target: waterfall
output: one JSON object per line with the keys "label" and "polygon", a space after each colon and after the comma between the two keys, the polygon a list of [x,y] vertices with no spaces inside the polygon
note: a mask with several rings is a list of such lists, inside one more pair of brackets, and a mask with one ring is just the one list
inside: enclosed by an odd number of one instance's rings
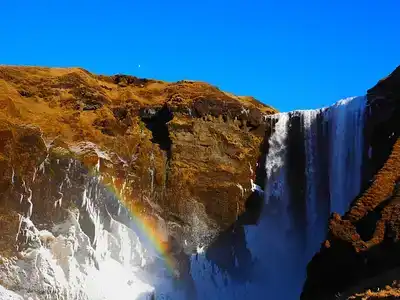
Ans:
{"label": "waterfall", "polygon": [[[285,221],[286,225],[280,225],[289,235],[284,242],[280,238],[271,240],[271,244],[277,240],[285,243],[285,247],[275,258],[281,260],[276,267],[275,272],[286,274],[278,276],[287,282],[293,280],[290,289],[295,292],[283,295],[279,290],[281,284],[277,283],[275,291],[271,290],[274,299],[297,299],[300,292],[305,278],[306,265],[319,248],[327,233],[327,223],[330,213],[335,212],[343,214],[348,210],[350,203],[360,191],[361,185],[361,174],[363,147],[364,112],[367,97],[354,97],[341,100],[329,107],[315,110],[308,110],[298,111],[271,117],[279,119],[275,126],[275,132],[270,139],[270,149],[268,154],[266,167],[267,179],[265,198],[266,203],[272,204],[264,210],[274,211],[277,207],[270,202],[276,200],[276,194],[279,194],[280,219]],[[282,166],[278,174],[284,174],[278,177],[274,177],[270,167],[275,164]],[[289,139],[302,140],[304,145],[288,143]],[[287,149],[283,164],[281,155],[276,156],[276,153],[283,153],[282,148]],[[283,131],[279,124],[286,123],[289,132]],[[301,182],[303,186],[297,189],[293,186],[293,182]],[[279,140],[282,144],[278,147],[273,141]],[[250,249],[257,248],[256,243],[251,243]],[[304,172],[296,172],[299,168],[304,166]],[[303,228],[295,224],[305,224],[307,228]],[[294,152],[295,160],[290,157]],[[300,157],[303,152],[305,157]],[[298,134],[300,138],[293,136]],[[290,246],[294,247],[287,251]],[[279,139],[277,137],[288,137]]]}
{"label": "waterfall", "polygon": [[329,167],[330,171],[329,177],[331,206],[331,211],[341,214],[345,213],[348,208],[349,203],[360,191],[363,138],[364,106],[366,102],[366,97],[354,97],[341,100],[327,110],[324,115],[329,127],[329,131],[330,163]]}
{"label": "waterfall", "polygon": [[[320,174],[318,174],[319,167],[318,162],[319,162],[316,156],[320,149],[318,149],[318,127],[317,118],[320,111],[318,110],[306,110],[302,112],[304,133],[305,149],[305,157],[306,195],[305,193],[306,198],[307,230],[307,235],[308,239],[314,235],[320,241],[323,237],[325,224],[318,224],[317,222],[319,213],[317,204],[318,198],[318,189],[317,184]],[[308,252],[312,253],[314,249],[308,242]]]}
{"label": "waterfall", "polygon": [[[243,249],[239,249],[234,241],[229,244],[221,256],[230,259],[224,264],[216,264],[199,254],[192,259],[191,270],[198,299],[232,299],[257,298],[264,294],[266,299],[283,300],[298,299],[305,279],[307,263],[318,250],[327,233],[327,221],[331,212],[345,213],[354,197],[360,192],[362,155],[363,151],[363,136],[365,97],[355,97],[342,100],[329,107],[315,110],[305,110],[278,114],[270,116],[267,121],[273,126],[273,132],[269,139],[269,149],[265,164],[266,179],[263,209],[257,225],[244,226]],[[228,238],[235,241],[240,233],[240,227],[234,229]]]}
{"label": "waterfall", "polygon": [[[27,206],[25,214],[21,214],[17,242],[22,254],[16,259],[1,259],[0,264],[0,299],[65,300],[164,299],[184,300],[264,298],[278,300],[298,299],[305,279],[306,265],[318,249],[326,234],[327,221],[331,212],[345,213],[350,203],[360,191],[365,97],[355,97],[342,100],[327,108],[289,112],[269,116],[267,120],[274,129],[268,141],[269,149],[265,161],[266,182],[263,190],[250,179],[253,191],[262,201],[262,208],[257,224],[243,224],[239,222],[220,234],[214,243],[207,249],[199,244],[195,254],[181,256],[179,262],[185,271],[177,279],[169,273],[164,263],[164,257],[159,256],[137,227],[135,219],[121,203],[116,195],[106,189],[101,183],[101,175],[90,176],[84,172],[79,162],[71,160],[66,164],[64,175],[48,180],[39,179],[47,173],[45,161],[34,173],[33,182],[25,182],[12,172],[12,185],[20,188],[20,203]],[[58,222],[45,225],[37,215],[36,203],[51,190],[55,191],[54,203],[44,204],[57,210],[61,217]],[[193,223],[200,232],[209,230],[198,217],[204,209],[196,208]],[[35,186],[36,182],[49,182],[48,188]],[[154,171],[149,170],[152,181]],[[207,231],[197,233],[206,236]],[[82,188],[73,189],[76,184]],[[199,240],[193,235],[193,242]],[[70,203],[67,210],[65,204]]]}
{"label": "waterfall", "polygon": [[359,194],[361,186],[361,176],[363,145],[364,109],[366,96],[349,98],[341,100],[329,107],[316,110],[306,110],[296,112],[301,116],[304,133],[305,149],[305,157],[306,191],[305,196],[307,216],[307,244],[309,260],[318,248],[320,242],[325,238],[327,219],[330,213],[336,212],[342,215],[348,210],[350,202]]}

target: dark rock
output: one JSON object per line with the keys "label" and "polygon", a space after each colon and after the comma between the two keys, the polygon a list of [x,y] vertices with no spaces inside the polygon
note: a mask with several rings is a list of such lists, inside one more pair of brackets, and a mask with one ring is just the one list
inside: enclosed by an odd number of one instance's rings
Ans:
{"label": "dark rock", "polygon": [[400,260],[398,254],[400,247],[399,239],[400,235],[400,208],[398,191],[396,187],[400,179],[400,68],[397,68],[391,75],[381,81],[367,93],[368,103],[365,119],[364,133],[365,141],[363,172],[363,190],[353,203],[349,211],[342,217],[334,213],[329,222],[329,230],[327,238],[320,250],[308,265],[307,276],[301,299],[336,299],[335,295],[340,294],[350,296],[356,292],[350,292],[355,286],[358,293],[374,287],[378,288],[390,283],[391,278],[378,282],[369,278],[378,278],[387,271],[400,266]]}

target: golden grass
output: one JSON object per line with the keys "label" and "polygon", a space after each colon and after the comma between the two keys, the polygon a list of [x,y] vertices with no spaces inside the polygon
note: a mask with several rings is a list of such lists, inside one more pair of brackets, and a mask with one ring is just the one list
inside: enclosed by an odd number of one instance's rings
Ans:
{"label": "golden grass", "polygon": [[[250,97],[240,97],[222,91],[215,87],[203,82],[183,81],[172,83],[160,81],[139,79],[131,76],[104,76],[92,74],[80,68],[51,68],[0,66],[0,122],[6,121],[5,129],[18,125],[28,125],[38,127],[47,141],[58,139],[67,147],[85,141],[93,142],[101,149],[118,156],[127,161],[128,170],[122,170],[116,163],[115,170],[108,170],[110,176],[116,176],[124,171],[132,175],[131,188],[136,190],[138,195],[147,192],[148,170],[150,166],[157,169],[155,181],[163,182],[166,171],[165,154],[152,139],[152,134],[139,117],[139,109],[148,106],[159,107],[167,103],[172,107],[181,109],[190,108],[198,98],[204,100],[205,111],[211,107],[218,114],[221,107],[229,111],[231,103],[236,112],[242,107],[260,111],[255,114],[255,119],[263,113],[268,114],[276,111]],[[222,118],[210,117],[208,121],[192,118],[186,115],[175,114],[174,118],[170,123],[170,135],[173,142],[173,153],[168,180],[168,192],[176,194],[164,205],[178,206],[191,197],[201,202],[215,202],[215,214],[219,216],[224,213],[216,210],[223,210],[231,215],[230,209],[237,208],[226,199],[230,199],[236,204],[236,196],[242,194],[236,186],[224,185],[223,181],[243,182],[248,179],[248,164],[254,162],[259,153],[258,147],[262,138],[242,129],[234,122],[224,122]],[[97,156],[81,158],[89,166],[97,163]],[[206,196],[198,195],[196,190],[199,185],[208,191]],[[33,160],[23,156],[21,164]],[[92,104],[99,105],[89,110],[83,110]],[[226,190],[220,193],[220,188],[223,184]],[[246,168],[240,168],[236,164],[244,164]],[[217,206],[217,201],[221,201],[221,206]],[[233,219],[228,219],[226,223],[231,223]],[[6,156],[0,152],[0,158]],[[197,179],[203,177],[202,183]]]}
{"label": "golden grass", "polygon": [[377,291],[368,290],[362,293],[359,293],[352,296],[347,299],[357,299],[361,300],[376,299],[393,297],[397,297],[395,299],[399,298],[400,300],[400,291],[399,289],[395,289],[389,286],[386,286],[385,289],[384,289]]}
{"label": "golden grass", "polygon": [[398,139],[394,145],[392,152],[383,167],[377,174],[373,183],[356,202],[352,208],[347,216],[352,222],[357,221],[361,219],[367,212],[372,210],[384,200],[392,194],[396,180],[400,177],[400,139]]}

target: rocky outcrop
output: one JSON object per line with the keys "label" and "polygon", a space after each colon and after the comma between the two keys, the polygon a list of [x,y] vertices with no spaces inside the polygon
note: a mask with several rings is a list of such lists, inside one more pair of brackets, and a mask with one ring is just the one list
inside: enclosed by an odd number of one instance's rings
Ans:
{"label": "rocky outcrop", "polygon": [[[356,198],[348,212],[343,216],[334,213],[329,221],[329,230],[327,238],[308,266],[308,276],[300,299],[346,299],[352,295],[356,295],[352,299],[374,299],[380,297],[379,290],[399,279],[400,273],[395,270],[399,267],[400,209],[400,137],[400,66],[389,76],[381,81],[374,87],[368,91],[368,105],[364,130],[365,140],[363,192]],[[388,291],[386,293],[380,292],[381,296],[396,296],[396,292]],[[369,289],[375,290],[376,294],[372,292],[362,292]]]}
{"label": "rocky outcrop", "polygon": [[[81,69],[66,69],[27,67],[11,67],[1,66],[0,71],[0,254],[8,255],[18,250],[13,242],[18,231],[19,215],[31,215],[36,224],[43,224],[63,217],[62,213],[54,213],[74,204],[84,188],[82,177],[101,173],[102,182],[131,210],[148,218],[156,229],[159,218],[165,219],[171,226],[170,231],[177,239],[193,237],[194,216],[200,216],[210,236],[229,227],[245,209],[245,201],[251,193],[250,179],[260,153],[267,126],[263,117],[276,111],[250,97],[238,97],[221,91],[217,88],[202,82],[184,81],[169,83],[123,75],[109,76],[98,76]],[[72,163],[80,170],[81,176],[73,179],[66,177],[67,170]],[[195,242],[206,242],[209,236],[200,236]]]}

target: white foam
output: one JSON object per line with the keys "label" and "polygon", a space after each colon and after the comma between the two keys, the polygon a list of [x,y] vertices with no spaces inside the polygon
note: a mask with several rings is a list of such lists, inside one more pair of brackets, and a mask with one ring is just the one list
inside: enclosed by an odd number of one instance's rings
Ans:
{"label": "white foam", "polygon": [[0,265],[0,280],[18,294],[26,299],[30,297],[34,298],[40,295],[40,299],[77,299],[81,300],[86,299],[91,300],[144,299],[155,289],[140,279],[145,263],[145,250],[140,248],[140,243],[136,235],[124,225],[113,220],[110,232],[100,230],[97,242],[97,247],[93,248],[88,237],[83,232],[78,222],[79,216],[78,211],[73,211],[65,222],[55,225],[51,232],[46,230],[39,231],[28,218],[23,218],[23,228],[32,246],[20,254],[22,258],[17,260],[3,259],[3,264]]}
{"label": "white foam", "polygon": [[0,286],[0,300],[24,300],[21,296],[7,289],[1,285]]}

